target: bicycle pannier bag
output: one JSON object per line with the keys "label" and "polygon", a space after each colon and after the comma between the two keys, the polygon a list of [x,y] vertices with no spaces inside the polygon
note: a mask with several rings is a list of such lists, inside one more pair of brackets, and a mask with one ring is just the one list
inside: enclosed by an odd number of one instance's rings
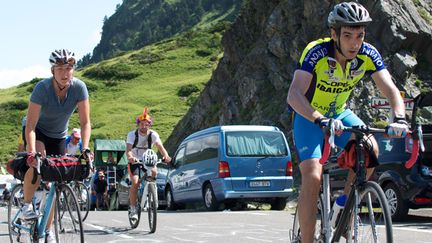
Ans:
{"label": "bicycle pannier bag", "polygon": [[[353,139],[352,141],[349,141],[344,150],[338,158],[337,161],[340,167],[343,168],[351,168],[355,170],[356,164],[356,143]],[[365,162],[366,168],[371,168],[375,167],[379,164],[376,156],[372,149],[368,144],[364,144],[363,151],[365,155]]]}
{"label": "bicycle pannier bag", "polygon": [[41,166],[41,171],[42,179],[46,181],[55,181],[59,182],[66,181],[79,181],[87,178],[89,174],[89,170],[86,164],[82,164],[80,159],[76,157],[68,156],[63,156],[61,157],[55,157],[44,159]]}
{"label": "bicycle pannier bag", "polygon": [[26,152],[16,153],[16,158],[9,160],[6,167],[7,171],[17,179],[23,181],[24,179],[25,174],[27,171],[29,167],[27,164],[27,154]]}

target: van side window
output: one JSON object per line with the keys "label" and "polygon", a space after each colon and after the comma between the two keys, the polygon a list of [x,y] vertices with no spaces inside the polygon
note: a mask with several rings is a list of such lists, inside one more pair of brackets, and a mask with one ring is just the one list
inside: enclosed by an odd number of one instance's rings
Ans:
{"label": "van side window", "polygon": [[285,140],[281,132],[264,132],[258,131],[254,132],[248,131],[242,131],[238,132],[226,132],[227,155],[235,157],[239,156],[248,157],[253,157],[268,156],[272,157],[283,156],[287,156],[288,151]]}
{"label": "van side window", "polygon": [[180,165],[182,165],[186,162],[184,161],[185,159],[184,155],[185,151],[185,147],[182,147],[177,153],[175,157],[174,165],[178,166]]}
{"label": "van side window", "polygon": [[213,134],[215,135],[212,135],[201,138],[196,139],[191,141],[187,143],[186,148],[185,163],[193,163],[199,161],[206,160],[218,157],[219,137],[217,134]]}

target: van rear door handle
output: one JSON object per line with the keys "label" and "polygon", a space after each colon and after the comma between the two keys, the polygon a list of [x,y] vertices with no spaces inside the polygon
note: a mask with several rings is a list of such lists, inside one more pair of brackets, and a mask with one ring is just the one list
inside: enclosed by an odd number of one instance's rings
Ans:
{"label": "van rear door handle", "polygon": [[184,174],[186,173],[182,172],[178,174],[180,175],[178,176],[181,176],[186,175]]}

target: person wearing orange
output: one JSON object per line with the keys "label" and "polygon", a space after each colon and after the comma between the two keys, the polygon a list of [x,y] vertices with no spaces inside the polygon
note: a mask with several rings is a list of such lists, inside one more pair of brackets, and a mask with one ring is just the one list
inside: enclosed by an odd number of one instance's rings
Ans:
{"label": "person wearing orange", "polygon": [[[151,148],[154,143],[158,149],[158,150],[162,155],[165,162],[169,163],[172,160],[165,148],[158,134],[155,130],[150,129],[153,121],[151,116],[148,113],[147,107],[145,107],[143,113],[136,118],[137,129],[129,132],[127,136],[126,145],[126,153],[128,161],[128,171],[129,171],[132,184],[129,194],[130,206],[129,213],[132,219],[136,219],[138,218],[135,205],[137,201],[138,186],[139,174],[139,168],[138,164],[134,164],[136,161],[141,159],[145,151]],[[156,178],[157,171],[155,166],[152,170],[152,175]]]}

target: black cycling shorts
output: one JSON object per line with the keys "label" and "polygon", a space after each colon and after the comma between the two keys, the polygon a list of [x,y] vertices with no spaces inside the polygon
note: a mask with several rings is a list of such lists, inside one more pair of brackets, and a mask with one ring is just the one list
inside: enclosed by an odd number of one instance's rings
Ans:
{"label": "black cycling shorts", "polygon": [[64,155],[65,153],[66,144],[65,142],[65,138],[58,139],[49,137],[42,133],[39,129],[35,129],[36,136],[36,140],[42,142],[45,146],[46,154],[47,156],[60,155]]}
{"label": "black cycling shorts", "polygon": [[140,171],[140,165],[138,164],[133,164],[129,163],[128,165],[130,176],[139,176],[140,174],[139,175]]}

